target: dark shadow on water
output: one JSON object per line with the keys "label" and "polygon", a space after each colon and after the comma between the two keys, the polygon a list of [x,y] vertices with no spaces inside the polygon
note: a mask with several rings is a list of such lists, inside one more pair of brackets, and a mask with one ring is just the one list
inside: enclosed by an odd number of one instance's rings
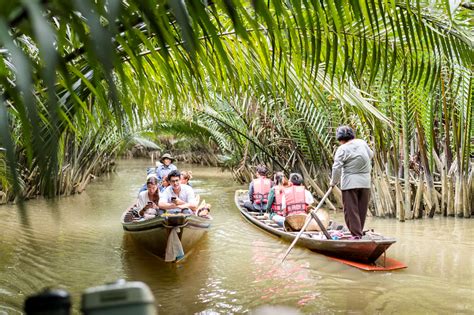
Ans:
{"label": "dark shadow on water", "polygon": [[30,229],[31,227],[31,226],[27,209],[26,210],[25,202],[20,200],[18,204],[18,211],[19,221],[21,226],[27,229]]}

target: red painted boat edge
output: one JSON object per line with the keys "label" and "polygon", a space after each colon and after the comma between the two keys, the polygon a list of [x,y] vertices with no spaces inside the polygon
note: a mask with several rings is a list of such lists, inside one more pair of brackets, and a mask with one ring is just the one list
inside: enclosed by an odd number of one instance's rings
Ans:
{"label": "red painted boat edge", "polygon": [[351,261],[339,258],[327,256],[329,258],[353,267],[355,267],[365,271],[388,271],[402,269],[409,267],[402,262],[396,260],[391,258],[381,256],[374,264],[369,264],[358,262]]}

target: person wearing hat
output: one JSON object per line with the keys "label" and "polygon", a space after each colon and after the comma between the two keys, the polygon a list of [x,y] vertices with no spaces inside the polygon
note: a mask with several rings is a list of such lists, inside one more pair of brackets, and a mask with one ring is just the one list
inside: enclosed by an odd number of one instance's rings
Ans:
{"label": "person wearing hat", "polygon": [[[167,178],[167,175],[172,171],[177,169],[177,167],[171,163],[175,160],[170,154],[166,153],[160,159],[161,162],[157,162],[157,167],[147,168],[147,176],[154,175],[158,178],[158,187],[160,192],[163,192],[165,188],[169,185]],[[147,189],[146,184],[145,184],[139,189],[139,194]]]}
{"label": "person wearing hat", "polygon": [[155,172],[157,176],[160,181],[168,175],[171,171],[176,170],[177,170],[177,167],[173,164],[172,164],[175,159],[169,154],[167,152],[165,155],[164,153],[160,159],[161,163],[156,167]]}
{"label": "person wearing hat", "polygon": [[336,131],[336,138],[340,145],[336,151],[332,168],[332,173],[330,185],[334,186],[340,183],[342,193],[345,223],[355,239],[358,239],[362,237],[370,197],[371,179],[371,160],[374,154],[365,141],[361,139],[356,139],[353,129],[347,126],[339,126]]}

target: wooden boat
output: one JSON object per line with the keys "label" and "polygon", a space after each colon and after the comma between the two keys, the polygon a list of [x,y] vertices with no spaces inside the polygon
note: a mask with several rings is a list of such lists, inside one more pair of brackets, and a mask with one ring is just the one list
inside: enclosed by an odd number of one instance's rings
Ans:
{"label": "wooden boat", "polygon": [[[342,260],[364,264],[374,264],[379,257],[396,241],[394,238],[389,238],[376,234],[370,239],[353,240],[349,239],[350,234],[348,234],[346,239],[342,238],[337,240],[327,239],[322,232],[317,231],[303,232],[297,243],[297,244],[319,253]],[[244,201],[248,200],[248,191],[244,190],[238,190],[235,194],[235,202],[244,218],[263,230],[268,232],[290,242],[297,236],[298,232],[290,232],[279,226],[275,223],[259,213],[250,212],[243,206]],[[348,263],[359,268],[361,268],[356,265]],[[329,228],[328,232],[333,232]]]}
{"label": "wooden boat", "polygon": [[125,217],[128,211],[128,209],[122,214],[121,221],[125,233],[131,237],[135,243],[152,253],[164,259],[168,242],[168,237],[172,229],[179,228],[178,235],[185,254],[188,253],[210,228],[212,217],[204,217],[193,215],[182,215],[184,214],[157,216],[151,219],[126,222]]}

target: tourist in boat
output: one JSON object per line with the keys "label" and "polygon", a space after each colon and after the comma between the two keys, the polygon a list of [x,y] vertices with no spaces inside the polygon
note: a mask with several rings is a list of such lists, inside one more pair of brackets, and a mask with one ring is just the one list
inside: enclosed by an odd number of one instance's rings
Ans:
{"label": "tourist in boat", "polygon": [[249,201],[244,203],[244,207],[251,211],[258,211],[263,212],[267,207],[268,199],[268,195],[273,184],[273,183],[267,176],[268,171],[265,165],[258,165],[256,168],[256,176],[257,178],[252,181],[249,186]]}
{"label": "tourist in boat", "polygon": [[160,164],[156,167],[155,172],[157,174],[158,178],[160,181],[172,171],[177,169],[177,168],[173,163],[175,159],[169,154],[167,153],[161,156],[160,160],[161,164]]}
{"label": "tourist in boat", "polygon": [[183,184],[188,185],[192,187],[192,186],[189,182],[191,178],[192,180],[192,172],[190,171],[182,171],[181,174],[181,184]]}
{"label": "tourist in boat", "polygon": [[168,176],[164,176],[162,179],[161,183],[159,185],[159,189],[161,193],[168,187],[170,186],[169,179],[168,181]]}
{"label": "tourist in boat", "polygon": [[353,129],[347,126],[339,126],[336,132],[336,138],[340,145],[336,151],[332,168],[332,173],[330,185],[335,186],[340,182],[342,193],[345,221],[347,226],[354,238],[361,238],[363,234],[363,230],[366,218],[370,195],[371,179],[371,160],[374,154],[365,141],[361,139],[356,139]]}
{"label": "tourist in boat", "polygon": [[177,170],[172,170],[168,175],[170,186],[167,187],[162,194],[160,199],[159,206],[161,209],[165,209],[169,213],[177,213],[192,214],[197,209],[197,205],[195,195],[193,189],[189,186],[180,183],[181,173]]}
{"label": "tourist in boat", "polygon": [[151,218],[164,213],[165,212],[159,209],[159,199],[160,201],[158,186],[158,179],[155,174],[151,174],[147,176],[146,187],[147,185],[147,190],[140,192],[136,204],[136,208],[139,209],[138,213],[140,217]]}
{"label": "tourist in boat", "polygon": [[[173,163],[174,159],[170,154],[166,153],[167,154],[163,154],[156,166],[157,167],[147,168],[147,175],[155,174],[159,181],[159,188],[160,192],[164,190],[164,188],[170,184],[166,182],[166,177],[171,170],[176,170],[177,168]],[[146,185],[143,185],[139,192],[146,190]]]}
{"label": "tourist in boat", "polygon": [[290,186],[290,183],[286,177],[283,172],[276,172],[274,175],[274,185],[271,189],[269,193],[267,207],[266,212],[270,214],[270,218],[279,225],[282,226],[285,220],[283,204],[284,196],[284,189]]}
{"label": "tourist in boat", "polygon": [[290,178],[291,186],[284,188],[283,192],[285,201],[283,209],[283,216],[289,216],[299,214],[306,214],[308,206],[314,202],[314,199],[310,191],[307,190],[303,184],[303,178],[301,174],[297,173],[291,173]]}

